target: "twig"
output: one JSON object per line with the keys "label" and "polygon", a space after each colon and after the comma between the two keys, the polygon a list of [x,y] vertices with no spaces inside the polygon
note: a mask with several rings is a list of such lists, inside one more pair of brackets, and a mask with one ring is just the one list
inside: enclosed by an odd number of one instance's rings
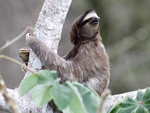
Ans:
{"label": "twig", "polygon": [[13,113],[22,113],[18,106],[15,102],[11,97],[6,89],[6,86],[4,80],[3,80],[0,72],[0,91],[2,94],[6,102],[6,103],[10,109]]}
{"label": "twig", "polygon": [[102,113],[102,112],[104,108],[103,108],[105,100],[106,100],[106,97],[112,92],[108,89],[105,89],[101,96],[101,100],[98,108],[97,113]]}
{"label": "twig", "polygon": [[4,55],[0,55],[0,60],[2,58],[13,62],[23,67],[32,73],[37,76],[37,73],[32,70],[28,67],[26,66],[22,63],[10,57]]}
{"label": "twig", "polygon": [[25,30],[22,32],[16,37],[10,41],[6,42],[5,45],[4,44],[1,48],[0,46],[0,53],[6,48],[11,45],[11,44],[15,42],[19,39],[23,37],[24,34],[25,36],[25,32],[26,34],[29,29],[31,30],[34,29],[30,26],[27,26]]}

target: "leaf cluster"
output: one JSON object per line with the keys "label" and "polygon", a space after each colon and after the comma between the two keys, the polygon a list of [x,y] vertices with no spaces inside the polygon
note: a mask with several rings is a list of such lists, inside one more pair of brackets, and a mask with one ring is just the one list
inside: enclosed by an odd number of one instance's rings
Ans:
{"label": "leaf cluster", "polygon": [[60,78],[57,78],[56,73],[55,71],[41,70],[43,71],[38,72],[37,75],[32,74],[25,78],[21,83],[19,88],[19,92],[21,96],[30,91],[32,97],[37,107],[40,107],[46,104],[53,99],[55,103],[59,110],[63,111],[63,113],[96,113],[97,111],[98,106],[100,102],[100,98],[98,94],[94,91],[88,87],[84,84],[81,84],[77,82],[72,82],[72,83],[68,81],[62,84],[60,84]]}
{"label": "leaf cluster", "polygon": [[140,90],[138,91],[137,96],[135,99],[129,98],[131,97],[126,97],[123,102],[120,102],[114,106],[110,112],[111,113],[150,113],[150,88],[147,88],[145,92],[145,93]]}

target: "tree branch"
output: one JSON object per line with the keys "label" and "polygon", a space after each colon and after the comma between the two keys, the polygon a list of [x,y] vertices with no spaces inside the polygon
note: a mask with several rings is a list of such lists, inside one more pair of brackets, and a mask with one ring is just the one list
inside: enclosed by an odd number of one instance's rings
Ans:
{"label": "tree branch", "polygon": [[[35,26],[35,30],[34,35],[36,35],[37,38],[43,42],[56,53],[57,53],[58,45],[61,38],[61,34],[64,22],[72,0],[45,0],[45,2],[41,11],[38,19]],[[30,52],[29,63],[28,65],[34,70],[38,70],[37,71],[42,69],[42,63],[41,65],[40,61],[33,52],[31,54]]]}

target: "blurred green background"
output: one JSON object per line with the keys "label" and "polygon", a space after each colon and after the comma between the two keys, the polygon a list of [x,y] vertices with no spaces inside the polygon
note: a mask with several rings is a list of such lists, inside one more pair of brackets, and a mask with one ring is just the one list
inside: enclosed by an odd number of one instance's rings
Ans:
{"label": "blurred green background", "polygon": [[[69,11],[66,19],[62,34],[62,38],[60,42],[58,53],[61,56],[65,55],[72,47],[69,37],[69,31],[74,20],[81,14],[85,11],[89,9],[94,9],[101,18],[100,32],[105,46],[108,54],[110,58],[111,70],[111,78],[109,87],[113,93],[111,94],[116,94],[144,88],[150,86],[150,33],[150,0],[73,0]],[[11,40],[24,30],[27,25],[31,25],[34,26],[37,19],[40,11],[42,7],[44,0],[0,0],[0,46],[4,45],[7,40]],[[20,66],[5,60],[0,60],[0,66],[2,74],[8,88],[14,88],[19,85],[20,82],[24,76],[24,74],[21,70]],[[18,55],[18,50],[22,47],[27,46],[26,44],[25,37],[24,37],[3,51],[3,55],[4,54],[21,61]]]}

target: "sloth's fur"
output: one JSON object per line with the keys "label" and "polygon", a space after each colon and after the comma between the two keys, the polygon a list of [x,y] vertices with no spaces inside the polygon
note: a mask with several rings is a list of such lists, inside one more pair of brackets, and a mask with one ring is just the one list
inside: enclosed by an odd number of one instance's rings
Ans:
{"label": "sloth's fur", "polygon": [[51,70],[56,70],[57,72],[57,77],[61,78],[62,83],[68,80],[69,81],[77,81],[80,83],[84,83],[88,86],[93,89],[100,95],[101,95],[102,91],[107,87],[109,83],[110,73],[110,66],[108,57],[103,44],[102,45],[102,40],[100,36],[99,29],[99,18],[94,10],[88,10],[83,14],[76,19],[72,26],[70,33],[70,39],[74,46],[73,48],[66,56],[62,57],[59,56],[46,46],[45,44],[34,37],[28,37],[27,40],[28,45],[33,51],[37,56],[43,64],[46,69]]}

